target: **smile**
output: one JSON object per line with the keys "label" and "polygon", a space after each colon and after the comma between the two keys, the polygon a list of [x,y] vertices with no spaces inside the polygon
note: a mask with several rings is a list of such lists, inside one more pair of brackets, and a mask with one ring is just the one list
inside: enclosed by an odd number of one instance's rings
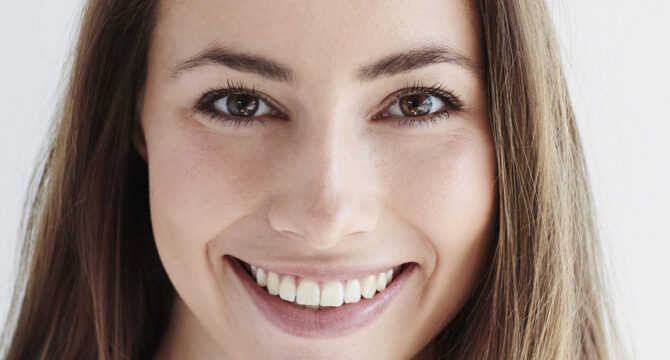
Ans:
{"label": "smile", "polygon": [[354,279],[319,282],[306,278],[302,278],[291,275],[280,274],[243,262],[244,266],[260,287],[265,287],[268,293],[272,295],[277,295],[283,300],[314,309],[321,307],[338,307],[344,304],[356,303],[362,298],[369,299],[373,298],[376,292],[380,292],[386,289],[387,285],[391,283],[394,272],[398,274],[401,265],[388,270],[365,276],[359,279]]}
{"label": "smile", "polygon": [[264,316],[268,320],[279,329],[291,335],[310,338],[328,338],[346,335],[371,323],[380,316],[418,267],[417,263],[412,262],[377,271],[368,271],[368,275],[358,273],[345,276],[346,280],[338,280],[336,274],[309,277],[292,274],[288,271],[270,270],[253,265],[226,254],[223,258],[249,295],[252,301]]}

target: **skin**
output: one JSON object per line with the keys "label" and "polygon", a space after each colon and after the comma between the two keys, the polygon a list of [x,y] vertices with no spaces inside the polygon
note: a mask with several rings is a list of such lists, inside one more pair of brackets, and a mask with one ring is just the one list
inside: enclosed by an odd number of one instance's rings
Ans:
{"label": "skin", "polygon": [[[441,63],[367,82],[356,78],[356,70],[392,53],[414,48],[420,43],[447,44],[478,64],[483,64],[475,12],[463,1],[413,1],[411,7],[402,1],[283,1],[280,6],[258,1],[248,1],[196,0],[163,2],[149,53],[148,74],[142,110],[143,138],[135,144],[148,162],[152,226],[161,259],[177,293],[175,308],[156,358],[307,358],[406,359],[420,352],[460,310],[489,260],[497,203],[495,151],[488,121],[484,79],[454,63]],[[288,335],[269,323],[252,303],[221,258],[225,253],[259,264],[298,264],[317,268],[321,266],[395,265],[415,261],[420,267],[375,322],[346,336],[315,340]],[[372,115],[388,107],[392,94],[419,80],[429,86],[439,81],[461,98],[465,109],[439,121],[435,127],[401,127],[393,121],[372,120]],[[194,104],[211,88],[225,87],[227,80],[244,83],[269,97],[287,117],[238,129],[194,111]],[[219,65],[200,66],[171,77],[174,67],[214,43],[279,62],[296,73],[292,85]]]}

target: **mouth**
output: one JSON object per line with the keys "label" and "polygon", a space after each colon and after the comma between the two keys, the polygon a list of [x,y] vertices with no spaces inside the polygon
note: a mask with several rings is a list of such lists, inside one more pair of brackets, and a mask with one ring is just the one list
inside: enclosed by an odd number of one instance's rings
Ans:
{"label": "mouth", "polygon": [[281,330],[294,336],[312,338],[326,338],[344,336],[369,324],[380,315],[418,267],[417,263],[412,262],[399,265],[386,269],[351,274],[337,280],[337,276],[324,277],[314,276],[315,279],[280,272],[266,269],[250,264],[230,255],[225,255],[224,259],[250,296],[252,301],[267,320]]}

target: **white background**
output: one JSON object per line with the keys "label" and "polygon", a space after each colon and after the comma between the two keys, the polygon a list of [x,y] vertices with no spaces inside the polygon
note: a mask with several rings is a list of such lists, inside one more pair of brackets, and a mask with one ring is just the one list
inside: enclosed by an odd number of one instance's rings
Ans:
{"label": "white background", "polygon": [[[603,239],[610,255],[611,274],[616,286],[612,300],[617,308],[622,332],[638,359],[667,358],[670,286],[667,256],[670,251],[668,228],[670,221],[670,117],[670,28],[667,16],[670,12],[670,3],[665,1],[567,0],[559,6],[555,0],[548,0],[552,5],[559,31],[567,74],[587,157]],[[0,8],[0,173],[0,329],[7,313],[17,257],[17,237],[25,191],[33,165],[54,109],[61,80],[61,71],[70,47],[81,0],[29,0],[15,1],[3,0]]]}

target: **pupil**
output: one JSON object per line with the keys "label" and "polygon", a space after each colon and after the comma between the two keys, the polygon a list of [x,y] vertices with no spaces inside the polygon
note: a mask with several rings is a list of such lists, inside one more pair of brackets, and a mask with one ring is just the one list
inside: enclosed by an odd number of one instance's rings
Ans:
{"label": "pupil", "polygon": [[432,107],[432,101],[430,95],[420,94],[414,94],[403,97],[400,102],[400,106],[402,111],[404,115],[409,116],[420,116],[425,115],[429,113]]}
{"label": "pupil", "polygon": [[227,106],[230,114],[236,116],[244,116],[246,117],[251,116],[257,111],[258,107],[258,101],[256,97],[250,95],[242,94],[232,94],[228,96]]}

